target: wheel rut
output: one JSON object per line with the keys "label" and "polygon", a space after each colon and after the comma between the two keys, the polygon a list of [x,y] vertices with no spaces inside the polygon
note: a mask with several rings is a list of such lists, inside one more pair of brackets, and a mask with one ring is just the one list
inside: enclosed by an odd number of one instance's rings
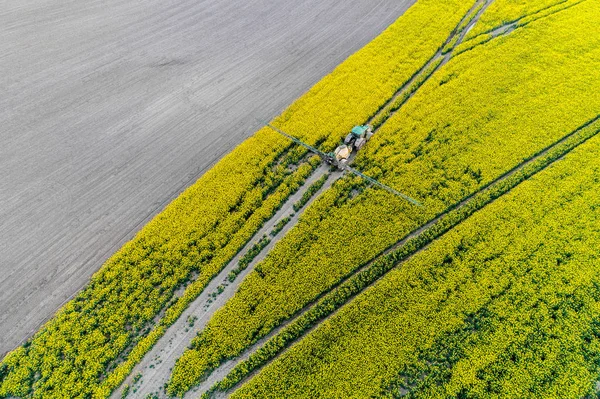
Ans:
{"label": "wheel rut", "polygon": [[[171,370],[177,360],[188,347],[192,339],[203,329],[214,313],[226,303],[235,293],[243,280],[266,255],[281,237],[295,225],[303,212],[318,195],[329,188],[337,179],[341,173],[336,171],[315,194],[303,208],[295,212],[293,206],[304,194],[312,184],[328,173],[331,173],[326,165],[321,165],[312,174],[298,191],[290,197],[276,213],[248,242],[244,247],[209,284],[198,297],[188,307],[175,323],[168,328],[165,333],[139,363],[134,368],[120,388],[114,391],[110,398],[116,399],[121,397],[125,385],[129,386],[130,391],[128,397],[145,398],[149,395],[158,398],[166,398],[163,387],[170,377]],[[271,238],[270,243],[264,247],[245,269],[241,270],[233,281],[229,281],[229,276],[238,266],[239,261],[252,247],[259,240],[265,236]],[[277,223],[287,217],[291,219],[280,231],[275,234],[271,235]]]}
{"label": "wheel rut", "polygon": [[[430,60],[417,71],[386,103],[380,110],[369,119],[368,124],[374,124],[375,131],[400,109],[403,104],[410,99],[427,80],[438,70],[450,60],[456,47],[463,42],[467,33],[479,20],[481,16],[493,2],[495,0],[478,0],[465,15],[461,20],[457,26]],[[451,50],[447,49],[451,44]]]}
{"label": "wheel rut", "polygon": [[[578,0],[576,1],[564,0],[536,11],[522,16],[516,20],[504,23],[487,31],[478,34],[462,42],[466,44],[473,42],[471,47],[467,47],[458,51],[456,55],[473,49],[479,46],[487,43],[497,38],[509,35],[516,30],[527,26],[532,23],[549,17],[576,6],[587,1],[588,0]],[[488,37],[483,40],[477,41],[477,39],[485,35]]]}

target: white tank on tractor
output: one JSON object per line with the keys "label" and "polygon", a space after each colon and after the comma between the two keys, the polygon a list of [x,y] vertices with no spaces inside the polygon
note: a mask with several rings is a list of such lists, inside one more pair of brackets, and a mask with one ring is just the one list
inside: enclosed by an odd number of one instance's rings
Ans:
{"label": "white tank on tractor", "polygon": [[352,147],[348,146],[344,144],[337,147],[334,152],[334,156],[337,162],[344,163],[346,163],[352,152]]}

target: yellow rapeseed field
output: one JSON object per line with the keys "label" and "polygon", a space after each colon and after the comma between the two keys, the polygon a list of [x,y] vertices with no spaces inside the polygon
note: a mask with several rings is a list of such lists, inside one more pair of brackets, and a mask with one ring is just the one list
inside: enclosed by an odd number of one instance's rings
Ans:
{"label": "yellow rapeseed field", "polygon": [[[402,108],[385,123],[356,161],[357,165],[368,173],[424,202],[426,209],[416,209],[380,190],[368,189],[350,200],[349,195],[352,188],[365,188],[353,178],[339,182],[308,209],[299,222],[244,282],[235,297],[219,310],[177,364],[170,385],[171,392],[182,392],[225,359],[235,356],[334,286],[343,278],[428,220],[454,205],[596,116],[600,113],[600,41],[597,23],[600,13],[597,1],[585,1],[556,13],[549,13],[505,36],[499,37],[456,56],[430,78]],[[529,2],[528,12],[538,7]]]}
{"label": "yellow rapeseed field", "polygon": [[[80,293],[68,303],[26,344],[6,356],[0,365],[0,397],[13,396],[43,398],[107,397],[123,380],[135,365],[207,284],[247,242],[260,227],[307,177],[314,165],[305,163],[292,174],[286,166],[300,159],[302,151],[293,150],[286,154],[290,142],[267,129],[261,129],[218,163],[138,233],[134,239],[113,255]],[[339,66],[277,118],[276,123],[287,131],[312,144],[322,142],[323,148],[330,149],[355,125],[368,119],[431,57],[472,2],[422,0],[371,43]],[[187,286],[185,293],[178,300],[173,297],[174,290]],[[154,320],[163,311],[164,315],[155,326]]]}
{"label": "yellow rapeseed field", "polygon": [[[458,226],[364,292],[244,385],[235,397],[501,397],[580,397],[591,392],[600,371],[600,297],[596,249],[600,243],[599,219],[600,139],[594,138],[471,217],[457,221]],[[460,203],[600,114],[600,3],[596,0],[494,0],[443,67],[427,69],[407,95],[396,99],[397,111],[382,113],[374,122],[379,131],[355,159],[355,167],[424,203],[421,209],[351,176],[339,180],[304,211],[299,221],[244,280],[236,294],[214,316],[177,363],[168,385],[169,394],[183,394],[226,359],[236,356],[414,230]],[[266,128],[257,132],[211,169],[149,223],[93,276],[89,284],[21,347],[7,355],[0,364],[0,397],[61,398],[106,398],[207,285],[304,182],[321,161]],[[453,31],[465,29],[467,12],[483,8],[474,0],[420,0],[370,44],[349,58],[276,118],[273,124],[311,144],[330,151],[351,128],[372,118],[443,46]],[[490,31],[510,23],[515,30],[495,37]],[[455,47],[456,40],[445,45],[444,53]]]}

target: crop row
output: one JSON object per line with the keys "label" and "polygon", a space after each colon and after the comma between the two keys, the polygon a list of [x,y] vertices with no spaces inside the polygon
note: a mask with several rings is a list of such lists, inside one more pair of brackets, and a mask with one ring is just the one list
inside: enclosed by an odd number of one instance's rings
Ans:
{"label": "crop row", "polygon": [[279,232],[283,230],[283,229],[291,220],[291,216],[286,216],[278,222],[277,222],[273,228],[273,230],[268,234],[272,237],[275,237]]}
{"label": "crop row", "polygon": [[226,359],[234,357],[332,288],[342,279],[361,267],[403,237],[488,184],[506,172],[575,129],[584,121],[594,118],[600,108],[600,82],[596,77],[600,61],[600,37],[594,34],[597,28],[589,17],[600,11],[584,4],[561,13],[557,18],[547,19],[526,30],[516,31],[505,40],[492,42],[452,59],[430,78],[399,111],[389,119],[357,157],[356,164],[369,174],[423,202],[424,209],[413,208],[383,190],[366,189],[351,198],[350,194],[357,184],[352,178],[339,181],[307,209],[299,221],[245,280],[236,294],[215,315],[176,364],[169,387],[172,393],[182,393]]}
{"label": "crop row", "polygon": [[600,165],[597,161],[600,150],[600,137],[596,136],[551,166],[460,223],[457,227],[392,271],[278,358],[232,395],[235,399],[269,397],[305,397],[308,391],[320,397],[389,397],[428,398],[436,397],[579,398],[593,391],[593,382],[600,372],[600,279],[597,272],[600,240]]}
{"label": "crop row", "polygon": [[221,381],[212,388],[222,391],[230,390],[251,373],[265,365],[316,325],[320,323],[352,298],[403,262],[458,225],[475,213],[547,167],[596,135],[600,132],[600,115],[541,154],[533,160],[524,164],[470,199],[463,205],[444,215],[429,228],[417,236],[408,240],[398,249],[375,260],[362,270],[345,281],[325,296],[244,361],[239,364]]}

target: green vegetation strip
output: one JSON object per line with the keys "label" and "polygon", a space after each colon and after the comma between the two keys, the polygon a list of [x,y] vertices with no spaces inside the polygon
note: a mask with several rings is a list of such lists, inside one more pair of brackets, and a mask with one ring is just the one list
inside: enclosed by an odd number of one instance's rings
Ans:
{"label": "green vegetation strip", "polygon": [[278,233],[282,231],[285,226],[291,221],[291,216],[287,216],[282,219],[274,226],[273,230],[269,233],[271,237],[275,237]]}
{"label": "green vegetation strip", "polygon": [[443,216],[429,228],[417,236],[410,239],[398,249],[377,259],[336,288],[320,300],[245,360],[237,365],[230,373],[211,390],[227,391],[233,388],[251,373],[265,365],[308,331],[328,317],[347,302],[383,276],[400,263],[406,260],[455,227],[476,212],[511,190],[525,180],[530,178],[593,137],[600,133],[600,124],[597,117],[535,157],[535,161],[526,163],[470,199],[463,205]]}
{"label": "green vegetation strip", "polygon": [[271,241],[265,234],[258,242],[254,244],[242,258],[238,261],[238,266],[231,271],[228,275],[228,281],[233,282],[240,273],[247,268],[247,267],[260,253]]}
{"label": "green vegetation strip", "polygon": [[296,213],[305,206],[310,200],[323,186],[329,177],[329,174],[325,174],[315,182],[307,189],[303,195],[300,200],[293,204],[293,208]]}

